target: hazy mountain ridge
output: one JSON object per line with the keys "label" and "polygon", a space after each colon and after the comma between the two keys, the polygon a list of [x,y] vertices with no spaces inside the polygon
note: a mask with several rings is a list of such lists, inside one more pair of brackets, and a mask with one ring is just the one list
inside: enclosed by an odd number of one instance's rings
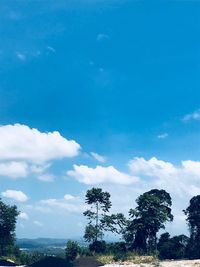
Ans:
{"label": "hazy mountain ridge", "polygon": [[21,238],[23,239],[18,239],[16,240],[16,244],[22,249],[36,249],[40,248],[55,247],[62,247],[66,246],[66,244],[69,239],[64,239],[46,238],[35,238],[37,239]]}

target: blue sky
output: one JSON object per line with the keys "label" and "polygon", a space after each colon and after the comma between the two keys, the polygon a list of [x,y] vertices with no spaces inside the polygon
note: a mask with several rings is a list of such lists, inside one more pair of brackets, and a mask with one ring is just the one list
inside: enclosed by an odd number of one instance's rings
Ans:
{"label": "blue sky", "polygon": [[187,229],[182,209],[186,208],[191,197],[200,193],[200,78],[199,74],[200,68],[200,2],[193,1],[73,0],[44,1],[22,0],[1,0],[0,7],[0,125],[0,161],[1,193],[2,199],[8,203],[17,204],[22,213],[18,221],[17,237],[76,237],[82,235],[85,223],[82,213],[84,209],[84,195],[87,189],[95,185],[111,192],[114,212],[121,211],[127,213],[129,208],[134,207],[136,197],[142,193],[155,187],[167,189],[173,199],[173,210],[176,220],[166,228],[173,234],[186,233]]}

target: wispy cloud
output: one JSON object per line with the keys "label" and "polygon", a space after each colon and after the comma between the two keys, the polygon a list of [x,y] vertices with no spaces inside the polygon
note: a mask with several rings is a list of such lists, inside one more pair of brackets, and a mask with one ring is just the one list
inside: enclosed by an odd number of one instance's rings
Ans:
{"label": "wispy cloud", "polygon": [[99,153],[91,152],[90,151],[91,156],[96,160],[102,163],[106,162],[106,157],[103,156],[98,154]]}
{"label": "wispy cloud", "polygon": [[170,135],[167,133],[162,133],[164,134],[160,134],[156,137],[159,139],[165,139]]}
{"label": "wispy cloud", "polygon": [[48,46],[46,47],[49,52],[55,53],[56,52],[55,48],[51,46]]}
{"label": "wispy cloud", "polygon": [[200,109],[197,110],[192,113],[186,114],[182,119],[182,121],[186,122],[194,120],[198,121],[199,119],[200,121]]}
{"label": "wispy cloud", "polygon": [[37,226],[39,227],[43,227],[43,223],[42,223],[39,221],[35,220],[33,223]]}
{"label": "wispy cloud", "polygon": [[28,220],[29,218],[28,214],[24,212],[20,212],[19,216],[17,217],[23,220]]}
{"label": "wispy cloud", "polygon": [[25,53],[17,52],[16,53],[17,58],[21,61],[26,61],[26,57]]}
{"label": "wispy cloud", "polygon": [[54,213],[56,208],[57,211],[61,210],[61,211],[63,210],[74,213],[79,213],[83,212],[84,208],[84,206],[82,201],[80,198],[73,196],[69,194],[66,194],[63,198],[59,199],[54,199],[56,198],[41,200],[38,205],[38,206],[43,207],[45,207],[43,206],[50,208]]}
{"label": "wispy cloud", "polygon": [[108,35],[104,33],[99,33],[96,38],[96,39],[98,42],[106,40],[109,40],[110,39],[109,35]]}
{"label": "wispy cloud", "polygon": [[44,174],[37,176],[38,180],[45,182],[53,182],[55,180],[55,176],[52,174]]}

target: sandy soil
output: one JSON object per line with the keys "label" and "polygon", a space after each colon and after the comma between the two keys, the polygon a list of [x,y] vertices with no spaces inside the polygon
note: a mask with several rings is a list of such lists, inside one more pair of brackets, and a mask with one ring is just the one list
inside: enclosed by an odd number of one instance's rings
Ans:
{"label": "sandy soil", "polygon": [[180,261],[167,261],[159,262],[159,264],[158,265],[152,264],[143,264],[145,263],[139,264],[126,264],[122,265],[118,264],[111,264],[103,266],[105,267],[200,267],[200,260],[182,260]]}

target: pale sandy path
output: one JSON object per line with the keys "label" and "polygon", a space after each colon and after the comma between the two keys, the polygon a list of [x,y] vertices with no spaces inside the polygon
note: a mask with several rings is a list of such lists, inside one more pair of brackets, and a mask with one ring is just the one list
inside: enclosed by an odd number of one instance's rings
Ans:
{"label": "pale sandy path", "polygon": [[143,264],[126,264],[122,265],[118,264],[110,264],[103,266],[106,267],[152,267],[156,266],[163,267],[200,267],[200,260],[183,260],[179,261],[168,261],[160,262],[159,265],[147,264],[141,263]]}

